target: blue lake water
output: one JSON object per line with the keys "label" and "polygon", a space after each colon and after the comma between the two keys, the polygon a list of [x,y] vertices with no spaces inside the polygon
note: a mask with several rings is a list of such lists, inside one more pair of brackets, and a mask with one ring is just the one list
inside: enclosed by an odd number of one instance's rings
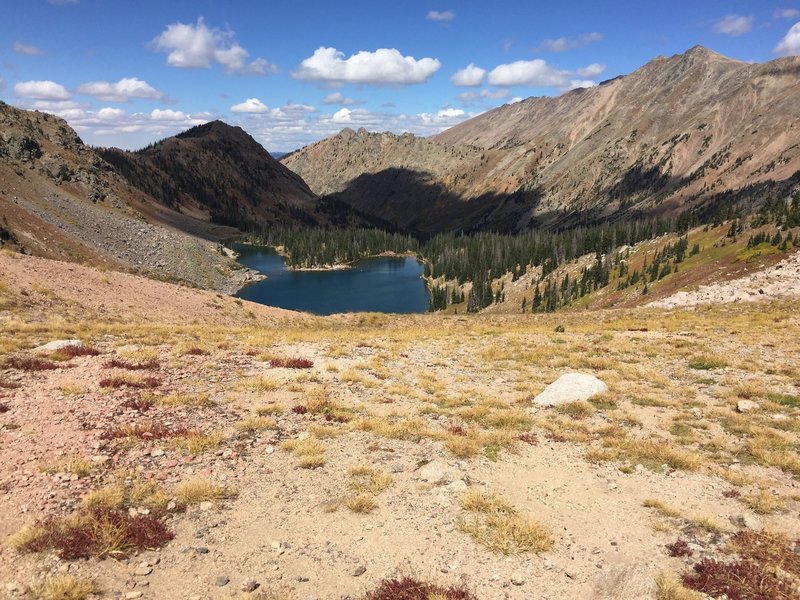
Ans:
{"label": "blue lake water", "polygon": [[323,315],[346,312],[421,313],[428,309],[429,299],[423,279],[423,266],[412,258],[379,257],[361,260],[350,269],[330,271],[285,271],[283,258],[270,248],[244,245],[236,245],[240,263],[267,276],[265,280],[248,285],[238,293],[237,297],[262,304]]}

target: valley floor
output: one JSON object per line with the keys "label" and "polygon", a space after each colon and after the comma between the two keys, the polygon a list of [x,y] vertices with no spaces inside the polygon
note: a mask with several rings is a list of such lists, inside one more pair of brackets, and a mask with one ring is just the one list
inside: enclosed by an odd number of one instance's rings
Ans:
{"label": "valley floor", "polygon": [[[97,598],[360,598],[388,577],[407,574],[447,586],[463,585],[479,599],[670,598],[662,573],[679,578],[705,557],[732,560],[731,542],[747,531],[779,532],[775,545],[800,539],[800,305],[794,300],[676,309],[641,308],[542,315],[402,316],[359,314],[320,318],[271,309],[223,296],[63,263],[0,253],[0,540],[0,592],[9,598],[48,597],[46,587],[71,577],[93,581]],[[136,551],[119,538],[103,548],[111,557],[67,560],[52,547],[30,551],[43,528],[64,528],[66,514],[96,518],[101,509],[137,518],[157,516],[175,536],[160,549]],[[532,398],[565,372],[590,372],[609,384],[608,394],[550,409],[534,407]],[[797,597],[800,571],[792,560],[777,565],[760,559],[785,598]],[[74,356],[34,352],[41,343],[75,337],[97,353]],[[671,557],[665,545],[683,540],[692,556]]]}

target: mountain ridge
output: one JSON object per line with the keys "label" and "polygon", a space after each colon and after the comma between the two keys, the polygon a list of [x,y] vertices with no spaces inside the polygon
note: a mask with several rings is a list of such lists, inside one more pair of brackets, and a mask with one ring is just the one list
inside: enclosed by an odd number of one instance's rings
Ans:
{"label": "mountain ridge", "polygon": [[[800,86],[800,57],[786,57],[754,64],[734,60],[698,45],[679,55],[655,58],[630,74],[617,77],[593,88],[574,90],[557,97],[532,98],[498,107],[417,144],[415,137],[385,135],[379,147],[363,132],[360,145],[344,132],[283,157],[282,162],[300,174],[317,194],[329,194],[366,212],[381,211],[392,221],[409,226],[407,214],[426,215],[426,222],[412,224],[422,232],[488,228],[509,230],[622,217],[627,214],[661,214],[702,208],[709,203],[724,201],[724,195],[751,186],[788,180],[800,170]],[[406,182],[426,181],[426,189],[439,188],[417,200],[412,194],[395,195],[394,205],[372,206],[364,200],[385,188],[386,174],[406,168]],[[495,218],[495,209],[502,211],[502,218]]]}

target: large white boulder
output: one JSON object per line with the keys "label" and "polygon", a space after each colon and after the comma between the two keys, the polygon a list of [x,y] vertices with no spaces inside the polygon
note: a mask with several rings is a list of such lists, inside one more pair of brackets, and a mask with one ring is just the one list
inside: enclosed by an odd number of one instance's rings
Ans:
{"label": "large white boulder", "polygon": [[80,340],[74,339],[70,339],[66,340],[55,340],[40,346],[34,349],[39,352],[53,352],[61,350],[67,347],[82,347],[84,343]]}
{"label": "large white boulder", "polygon": [[568,373],[560,377],[554,382],[546,387],[544,391],[534,398],[533,403],[540,406],[556,406],[577,401],[589,399],[608,390],[608,386],[601,380],[593,375],[577,373]]}

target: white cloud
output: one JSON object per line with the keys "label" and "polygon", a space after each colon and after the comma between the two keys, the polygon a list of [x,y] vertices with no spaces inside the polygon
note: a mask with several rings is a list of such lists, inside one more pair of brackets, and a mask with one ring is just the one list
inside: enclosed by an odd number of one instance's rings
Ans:
{"label": "white cloud", "polygon": [[591,80],[571,80],[569,85],[568,90],[596,87],[597,84]]}
{"label": "white cloud", "polygon": [[38,47],[34,45],[28,45],[15,41],[12,46],[12,49],[14,53],[32,56],[41,56],[45,53]]}
{"label": "white cloud", "polygon": [[150,43],[158,51],[168,52],[167,63],[172,66],[182,68],[210,68],[213,63],[220,64],[226,74],[242,74],[265,75],[275,73],[278,67],[259,57],[248,64],[249,53],[235,39],[233,32],[209,28],[201,16],[195,24],[174,23],[170,25],[156,38]]}
{"label": "white cloud", "polygon": [[586,46],[597,41],[601,41],[604,37],[602,33],[598,32],[591,32],[573,37],[561,37],[553,39],[547,39],[542,42],[538,48],[540,50],[544,50],[554,52],[562,52]]}
{"label": "white cloud", "polygon": [[106,107],[101,109],[97,112],[97,118],[106,121],[111,121],[118,120],[122,118],[127,114],[125,110],[117,108]]}
{"label": "white cloud", "polygon": [[520,102],[524,99],[522,97],[516,96],[509,101],[508,104],[515,104]]}
{"label": "white cloud", "polygon": [[440,11],[432,10],[427,13],[426,20],[437,21],[443,21],[448,22],[454,20],[455,16],[455,12],[452,10]]}
{"label": "white cloud", "polygon": [[72,100],[35,100],[37,101],[25,103],[25,107],[31,109],[60,114],[61,111],[72,109],[82,109],[87,108],[87,105],[76,102]]}
{"label": "white cloud", "polygon": [[334,48],[319,47],[312,56],[303,60],[297,70],[292,73],[292,77],[302,80],[335,83],[386,84],[414,84],[426,82],[442,65],[437,59],[425,58],[417,60],[410,56],[404,56],[396,49],[381,48],[373,52],[361,51],[345,59],[344,54]]}
{"label": "white cloud", "polygon": [[791,55],[800,56],[800,22],[793,25],[775,48],[774,52],[780,55],[787,56]]}
{"label": "white cloud", "polygon": [[126,102],[133,98],[150,99],[162,99],[165,95],[151,86],[147,82],[134,77],[135,78],[122,78],[118,82],[114,83],[99,81],[85,83],[79,86],[77,90],[78,93],[92,96],[102,101],[115,102]]}
{"label": "white cloud", "polygon": [[[331,121],[335,123],[350,123],[351,121],[352,110],[343,107],[332,115]],[[367,112],[366,110],[362,112]]]}
{"label": "white cloud", "polygon": [[800,10],[792,8],[785,8],[783,9],[776,9],[773,14],[774,19],[794,19],[800,17]]}
{"label": "white cloud", "polygon": [[17,83],[14,87],[14,93],[17,97],[47,100],[68,100],[71,96],[64,86],[48,80],[42,81],[30,81]]}
{"label": "white cloud", "polygon": [[464,110],[451,108],[449,108],[438,111],[437,116],[441,118],[442,117],[449,118],[460,117],[466,114]]}
{"label": "white cloud", "polygon": [[362,104],[366,102],[363,100],[350,98],[345,96],[339,92],[335,92],[327,95],[323,100],[323,104],[330,105],[337,104],[343,106],[348,106]]}
{"label": "white cloud", "polygon": [[595,77],[599,75],[605,71],[607,65],[596,63],[591,64],[577,70],[576,73],[582,77],[591,78]]}
{"label": "white cloud", "polygon": [[507,89],[488,90],[484,89],[479,91],[462,92],[455,97],[464,104],[471,104],[478,100],[494,100],[507,98],[510,94]]}
{"label": "white cloud", "polygon": [[465,87],[480,86],[486,73],[486,70],[476,66],[471,62],[467,67],[459,70],[451,76],[451,82],[457,86]]}
{"label": "white cloud", "polygon": [[754,17],[750,16],[744,16],[733,14],[729,14],[713,25],[716,32],[736,37],[742,35],[751,31],[753,25]]}
{"label": "white cloud", "polygon": [[230,110],[235,113],[240,113],[259,114],[268,112],[269,110],[268,106],[256,98],[250,98],[241,103],[231,106]]}
{"label": "white cloud", "polygon": [[185,121],[189,117],[182,111],[177,111],[169,109],[153,109],[150,114],[150,119],[157,121]]}
{"label": "white cloud", "polygon": [[504,86],[555,87],[565,87],[569,82],[569,72],[552,68],[541,58],[528,61],[517,61],[512,63],[499,65],[489,72],[488,81],[491,85]]}

